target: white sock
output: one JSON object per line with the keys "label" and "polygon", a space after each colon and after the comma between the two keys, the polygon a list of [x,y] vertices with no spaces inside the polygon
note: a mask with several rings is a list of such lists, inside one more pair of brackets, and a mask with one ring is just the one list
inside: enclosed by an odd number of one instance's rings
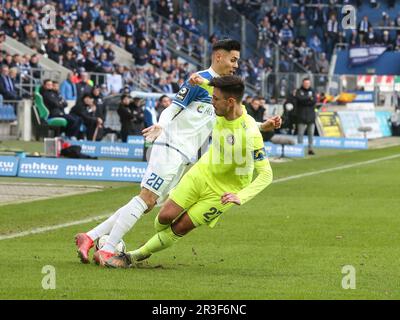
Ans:
{"label": "white sock", "polygon": [[102,250],[110,252],[115,252],[116,245],[120,242],[123,237],[133,226],[140,218],[143,214],[148,208],[146,203],[138,196],[135,196],[127,205],[120,209],[121,211],[117,219],[112,228],[108,241]]}
{"label": "white sock", "polygon": [[94,241],[101,237],[102,236],[110,233],[121,212],[127,206],[124,206],[116,211],[115,213],[106,220],[88,232],[86,234]]}

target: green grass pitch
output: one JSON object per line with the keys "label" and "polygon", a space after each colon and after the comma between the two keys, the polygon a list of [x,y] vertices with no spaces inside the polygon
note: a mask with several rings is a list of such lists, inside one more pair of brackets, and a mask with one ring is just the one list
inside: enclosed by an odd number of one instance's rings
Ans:
{"label": "green grass pitch", "polygon": [[[152,257],[147,268],[123,270],[101,269],[93,264],[83,265],[77,260],[73,238],[76,233],[89,230],[96,222],[69,227],[34,235],[0,241],[1,264],[0,299],[400,299],[400,157],[368,164],[294,179],[273,184],[249,203],[225,214],[214,229],[203,227],[191,233],[175,246]],[[138,190],[138,185],[106,184],[105,190],[94,193],[4,206],[0,206],[0,235],[14,233],[79,220],[113,212],[128,201]],[[326,152],[320,150],[315,158],[272,164],[275,179],[382,158],[400,153],[400,147],[364,151]],[[134,249],[154,234],[153,221],[156,211],[142,218],[125,239],[129,249]],[[42,268],[47,265],[54,266],[56,271],[56,290],[42,289]],[[356,271],[356,289],[343,289],[341,284],[344,276],[341,268],[346,265],[353,265]]]}

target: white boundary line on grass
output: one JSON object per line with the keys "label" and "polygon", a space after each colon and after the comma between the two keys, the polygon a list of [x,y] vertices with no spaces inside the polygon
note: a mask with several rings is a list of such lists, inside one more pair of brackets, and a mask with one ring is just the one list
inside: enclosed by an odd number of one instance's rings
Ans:
{"label": "white boundary line on grass", "polygon": [[57,225],[39,228],[33,229],[26,231],[11,234],[7,235],[1,235],[0,237],[0,241],[10,239],[22,237],[30,235],[38,234],[60,229],[72,226],[88,223],[96,221],[102,219],[108,218],[111,214],[107,214],[103,215],[97,216],[90,218],[84,219]]}
{"label": "white boundary line on grass", "polygon": [[[102,219],[108,218],[111,214],[107,214],[103,215],[97,216],[90,218],[84,219],[62,224],[52,226],[33,229],[26,231],[5,235],[0,235],[0,241],[3,240],[12,239],[26,236],[31,235],[43,233],[68,227],[87,223],[96,221]],[[354,163],[331,168],[300,174],[278,179],[273,181],[273,183],[277,183],[284,182],[310,176],[317,175],[329,172],[337,171],[350,168],[366,165],[373,164],[378,162],[400,158],[400,154],[359,162]]]}

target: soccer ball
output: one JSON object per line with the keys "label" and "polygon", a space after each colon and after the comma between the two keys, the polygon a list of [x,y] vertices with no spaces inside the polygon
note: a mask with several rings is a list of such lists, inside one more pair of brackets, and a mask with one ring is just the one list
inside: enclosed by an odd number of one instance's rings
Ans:
{"label": "soccer ball", "polygon": [[[101,249],[107,242],[109,238],[109,235],[104,235],[97,239],[96,244],[96,251]],[[116,249],[118,252],[119,253],[124,253],[126,249],[126,246],[123,240],[122,240],[117,244]]]}

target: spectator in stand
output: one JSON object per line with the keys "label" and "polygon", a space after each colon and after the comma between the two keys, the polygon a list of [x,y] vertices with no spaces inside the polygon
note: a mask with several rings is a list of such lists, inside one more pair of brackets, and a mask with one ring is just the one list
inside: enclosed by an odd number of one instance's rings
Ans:
{"label": "spectator in stand", "polygon": [[81,99],[81,103],[77,103],[77,105],[71,109],[71,113],[76,115],[80,117],[82,121],[86,128],[86,138],[91,141],[93,140],[100,141],[103,135],[102,130],[103,125],[103,121],[100,117],[96,116],[96,105],[93,98],[91,94],[84,94]]}
{"label": "spectator in stand", "polygon": [[247,111],[249,115],[253,117],[257,122],[263,122],[264,114],[265,110],[263,106],[261,104],[261,98],[259,97],[253,97],[250,103],[246,108]]}
{"label": "spectator in stand", "polygon": [[35,30],[31,30],[28,35],[25,41],[25,44],[32,49],[40,53],[44,53],[43,47],[41,42],[36,31]]}
{"label": "spectator in stand", "polygon": [[296,127],[297,121],[296,112],[296,90],[293,91],[293,92],[289,94],[287,98],[283,104],[283,107],[284,111],[282,117],[282,124],[281,131],[282,133],[286,133],[292,135],[296,133]]}
{"label": "spectator in stand", "polygon": [[387,46],[388,50],[393,50],[394,47],[391,39],[390,34],[388,30],[384,30],[383,33],[383,35],[379,43],[382,45]]}
{"label": "spectator in stand", "polygon": [[76,56],[74,56],[74,54],[72,50],[68,50],[65,54],[63,58],[63,66],[68,69],[71,70],[76,70],[78,67],[78,65],[76,61]]}
{"label": "spectator in stand", "polygon": [[377,41],[375,33],[373,27],[371,27],[373,26],[369,27],[368,32],[366,36],[366,44],[368,45],[375,44]]}
{"label": "spectator in stand", "polygon": [[147,63],[149,58],[149,54],[147,42],[146,40],[142,39],[139,43],[139,47],[138,47],[134,50],[134,54],[135,64],[140,65],[138,66],[143,66]]}
{"label": "spectator in stand", "polygon": [[101,118],[103,120],[103,124],[105,122],[106,118],[106,108],[104,103],[103,98],[101,94],[100,86],[97,86],[97,85],[93,87],[91,94],[93,99],[96,106],[96,116]]}
{"label": "spectator in stand", "polygon": [[100,92],[102,97],[104,98],[110,95],[110,91],[108,89],[106,84],[101,84],[100,87]]}
{"label": "spectator in stand", "polygon": [[61,95],[67,103],[69,111],[76,103],[78,97],[77,94],[77,90],[76,85],[73,81],[73,72],[69,73],[67,79],[64,80],[61,84]]}
{"label": "spectator in stand", "polygon": [[308,45],[310,48],[311,49],[318,53],[322,52],[322,44],[320,39],[316,33],[315,33],[310,40]]}
{"label": "spectator in stand", "polygon": [[159,99],[156,108],[156,113],[157,121],[159,121],[160,116],[163,111],[170,106],[172,102],[170,98],[166,95],[162,95]]}
{"label": "spectator in stand", "polygon": [[18,96],[15,84],[13,80],[10,76],[10,71],[8,65],[4,64],[1,66],[0,85],[0,93],[3,97],[4,100],[12,100],[14,101],[22,99]]}
{"label": "spectator in stand", "polygon": [[[14,84],[15,84],[19,83],[20,80],[17,67],[13,67],[9,69],[9,76]],[[18,86],[15,86],[15,90],[17,94],[18,97],[22,97],[22,95],[20,89],[18,89]],[[27,96],[30,98],[30,97],[28,94]]]}
{"label": "spectator in stand", "polygon": [[315,119],[316,115],[315,111],[316,99],[316,94],[311,86],[311,82],[309,78],[304,78],[302,82],[302,86],[296,91],[296,110],[298,137],[298,143],[303,145],[303,140],[304,134],[307,128],[308,140],[308,155],[314,155],[313,146],[313,140],[315,125]]}
{"label": "spectator in stand", "polygon": [[30,59],[30,70],[32,70],[32,75],[36,80],[40,80],[41,78],[41,69],[42,69],[39,64],[39,55],[37,54],[33,54]]}
{"label": "spectator in stand", "polygon": [[40,89],[40,93],[43,97],[43,101],[45,105],[49,111],[49,118],[58,117],[63,118],[67,120],[66,135],[69,137],[73,137],[77,138],[79,134],[80,126],[81,122],[79,117],[75,116],[72,114],[66,114],[64,109],[67,105],[66,101],[62,98],[58,91],[55,90],[53,86],[53,82],[48,79],[44,81],[43,85]]}
{"label": "spectator in stand", "polygon": [[302,40],[306,40],[307,37],[309,33],[309,28],[308,21],[306,17],[304,12],[301,12],[299,17],[296,22],[296,29],[297,37],[301,39]]}
{"label": "spectator in stand", "polygon": [[90,83],[90,79],[89,74],[81,70],[82,71],[80,75],[80,81],[76,84],[77,94],[77,102],[78,104],[84,101],[82,99],[84,95],[90,95],[92,90],[92,86],[88,83]]}
{"label": "spectator in stand", "polygon": [[109,92],[112,94],[120,93],[123,87],[123,80],[121,74],[118,73],[115,67],[114,69],[113,67],[112,74],[107,74],[106,81],[107,83]]}
{"label": "spectator in stand", "polygon": [[329,62],[326,58],[326,55],[323,51],[321,54],[320,52],[319,58],[317,61],[317,73],[326,74],[328,73],[329,69]]}
{"label": "spectator in stand", "polygon": [[117,112],[120,118],[121,126],[121,138],[122,142],[127,142],[127,137],[130,135],[137,135],[141,134],[141,132],[144,126],[143,119],[144,121],[144,114],[143,109],[139,103],[133,103],[129,95],[122,95],[120,104]]}
{"label": "spectator in stand", "polygon": [[279,33],[279,38],[282,44],[285,45],[290,41],[294,40],[293,39],[293,33],[288,24],[289,23],[285,23],[283,26],[283,27]]}
{"label": "spectator in stand", "polygon": [[11,54],[7,53],[3,61],[3,64],[6,64],[10,69],[13,65],[13,58]]}
{"label": "spectator in stand", "polygon": [[371,22],[370,24],[368,16],[364,16],[362,20],[359,24],[358,28],[359,42],[360,45],[364,45],[366,42],[366,37],[371,27]]}
{"label": "spectator in stand", "polygon": [[330,58],[332,54],[335,46],[338,41],[339,35],[339,24],[337,20],[336,14],[332,14],[329,19],[326,26],[327,34],[326,32],[327,46],[327,53]]}

